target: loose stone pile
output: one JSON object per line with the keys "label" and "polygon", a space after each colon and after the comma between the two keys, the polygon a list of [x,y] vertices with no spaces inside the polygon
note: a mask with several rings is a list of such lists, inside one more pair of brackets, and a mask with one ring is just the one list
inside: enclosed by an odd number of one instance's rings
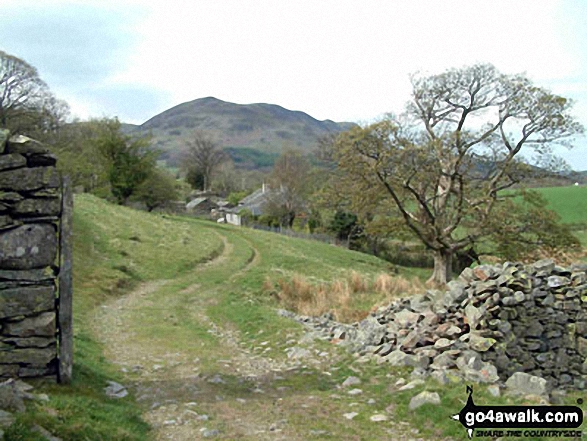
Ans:
{"label": "loose stone pile", "polygon": [[523,372],[527,374],[514,376],[515,381],[524,378],[536,385],[535,376],[543,388],[585,389],[587,368],[587,264],[580,264],[565,268],[558,266],[551,260],[543,260],[530,265],[506,262],[502,265],[485,265],[467,269],[455,280],[449,283],[446,292],[429,291],[422,295],[401,299],[372,313],[363,321],[349,325],[337,323],[328,315],[317,318],[307,317],[295,317],[301,322],[318,331],[329,339],[348,345],[350,350],[361,355],[376,357],[379,361],[401,366],[413,366],[416,374],[433,376],[445,383],[449,375],[457,375],[467,380],[490,383],[513,378],[513,374]]}
{"label": "loose stone pile", "polygon": [[41,144],[22,136],[9,137],[7,130],[0,130],[0,377],[12,377],[51,376],[56,373],[56,276],[57,268],[55,264],[58,246],[58,216],[61,210],[60,191],[60,179],[55,167],[56,159]]}

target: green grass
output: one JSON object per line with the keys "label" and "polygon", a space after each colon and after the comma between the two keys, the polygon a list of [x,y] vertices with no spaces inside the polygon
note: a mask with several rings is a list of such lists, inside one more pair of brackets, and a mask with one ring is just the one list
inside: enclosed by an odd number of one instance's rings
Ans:
{"label": "green grass", "polygon": [[114,205],[89,195],[78,195],[75,200],[74,223],[74,375],[72,386],[38,384],[39,390],[47,393],[50,397],[49,403],[30,406],[27,412],[18,416],[17,423],[6,431],[6,440],[34,440],[36,435],[30,429],[37,423],[64,440],[144,440],[149,438],[149,427],[141,418],[141,410],[132,399],[116,400],[108,399],[103,392],[108,380],[124,381],[120,371],[104,359],[103,349],[90,332],[90,322],[94,309],[110,298],[122,295],[142,281],[173,278],[212,258],[222,252],[224,244],[218,235],[170,219],[160,215],[153,215]]}
{"label": "green grass", "polygon": [[[182,351],[188,360],[199,356],[201,373],[206,376],[219,371],[217,360],[227,357],[217,338],[209,332],[209,326],[197,317],[202,310],[213,322],[237,331],[244,346],[255,353],[270,347],[264,354],[278,360],[284,357],[288,339],[299,339],[304,332],[297,324],[276,314],[275,307],[281,306],[262,288],[266,278],[273,280],[300,275],[317,284],[347,277],[353,270],[368,278],[392,269],[388,263],[374,257],[325,244],[187,218],[144,213],[116,206],[88,195],[79,195],[75,199],[74,234],[74,325],[75,333],[74,380],[71,386],[38,384],[37,392],[47,392],[50,401],[30,403],[28,411],[18,416],[17,423],[6,431],[6,440],[40,440],[31,430],[35,423],[41,425],[63,440],[149,440],[153,435],[141,416],[145,409],[131,396],[121,400],[108,399],[102,391],[109,379],[125,384],[138,378],[131,373],[126,374],[105,358],[105,351],[94,335],[93,321],[100,317],[101,306],[127,293],[142,282],[165,279],[166,283],[140,300],[128,313],[130,335],[158,356],[169,352]],[[443,387],[431,381],[418,389],[401,394],[392,386],[399,377],[408,378],[408,371],[374,363],[358,363],[355,358],[325,342],[315,342],[314,347],[337,354],[327,372],[310,367],[286,374],[275,385],[287,387],[287,418],[293,426],[330,432],[332,436],[316,435],[313,439],[390,439],[398,421],[408,422],[429,439],[447,436],[464,439],[464,429],[447,417],[459,411],[466,397],[462,384]],[[247,397],[248,406],[262,414],[266,409],[263,401],[250,398],[250,384],[228,369],[225,385],[212,386],[228,397]],[[414,412],[408,410],[409,399],[423,388],[439,391],[443,406],[426,407]],[[359,397],[348,396],[339,386],[350,374],[362,378],[364,394]],[[369,420],[370,415],[384,412],[389,405],[395,409],[395,420],[381,424]],[[211,415],[211,424],[222,429],[224,423],[214,404],[206,404],[203,410]],[[478,403],[497,404],[502,402],[486,395],[483,387],[479,387]],[[399,269],[402,276],[420,275],[423,270]],[[352,411],[360,412],[352,422],[344,419],[341,414]],[[367,404],[367,398],[373,398],[376,404]],[[203,264],[217,257],[215,264]]]}
{"label": "green grass", "polygon": [[579,240],[583,248],[587,247],[587,186],[581,186],[555,187],[538,188],[534,189],[542,194],[548,202],[547,206],[559,215],[563,223],[571,225],[574,234]]}
{"label": "green grass", "polygon": [[587,224],[587,186],[570,186],[568,187],[558,187],[538,188],[534,189],[543,195],[547,200],[549,208],[558,213],[561,218],[562,222],[569,224]]}

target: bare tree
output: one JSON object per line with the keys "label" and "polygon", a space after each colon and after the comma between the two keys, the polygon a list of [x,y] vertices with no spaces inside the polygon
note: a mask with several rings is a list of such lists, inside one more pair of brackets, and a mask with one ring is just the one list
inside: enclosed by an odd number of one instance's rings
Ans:
{"label": "bare tree", "polygon": [[208,190],[211,186],[213,174],[224,161],[227,160],[227,156],[216,141],[207,133],[198,130],[193,133],[192,139],[188,142],[184,166],[187,172],[187,181],[194,189]]}
{"label": "bare tree", "polygon": [[541,155],[548,154],[555,143],[566,145],[569,137],[584,130],[569,113],[572,103],[568,100],[535,86],[524,75],[503,75],[490,65],[482,64],[426,77],[412,76],[412,98],[402,115],[389,115],[386,119],[366,127],[357,127],[339,136],[334,144],[333,157],[351,185],[346,187],[350,193],[361,192],[361,199],[377,201],[378,207],[387,206],[395,210],[405,227],[434,254],[434,271],[430,281],[442,285],[450,280],[453,256],[495,232],[499,225],[493,217],[503,199],[501,192],[522,180],[529,169],[524,163],[522,153],[529,150]]}
{"label": "bare tree", "polygon": [[276,161],[269,180],[270,188],[270,194],[265,208],[268,214],[272,215],[280,219],[280,224],[291,228],[297,214],[298,214],[306,208],[307,198],[311,184],[310,173],[310,164],[306,158],[299,152],[291,150],[286,150]]}
{"label": "bare tree", "polygon": [[55,129],[55,126],[62,122],[69,110],[66,103],[55,98],[44,81],[39,76],[36,68],[19,58],[0,50],[0,126],[8,128],[14,133],[24,133],[39,138],[44,133]]}

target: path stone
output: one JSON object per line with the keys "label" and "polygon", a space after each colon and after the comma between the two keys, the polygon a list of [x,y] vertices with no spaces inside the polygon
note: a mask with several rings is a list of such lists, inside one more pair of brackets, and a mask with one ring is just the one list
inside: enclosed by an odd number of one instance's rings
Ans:
{"label": "path stone", "polygon": [[108,381],[108,385],[104,390],[106,394],[108,397],[118,399],[126,397],[128,394],[128,392],[124,386],[116,382],[112,381]]}
{"label": "path stone", "polygon": [[414,379],[414,380],[404,385],[398,389],[398,391],[402,391],[414,389],[416,387],[425,384],[425,381],[422,379]]}
{"label": "path stone", "polygon": [[425,404],[432,404],[437,405],[441,403],[438,393],[434,392],[424,391],[419,394],[415,396],[410,400],[409,407],[410,410],[414,410],[420,407]]}
{"label": "path stone", "polygon": [[361,380],[357,377],[353,376],[349,376],[342,384],[343,387],[346,387],[353,386],[361,384]]}
{"label": "path stone", "polygon": [[389,419],[388,416],[381,414],[376,414],[370,417],[370,421],[375,422],[379,422],[386,421]]}
{"label": "path stone", "polygon": [[349,412],[351,413],[346,413],[342,415],[346,418],[346,419],[351,420],[357,416],[358,415],[360,415],[356,412]]}

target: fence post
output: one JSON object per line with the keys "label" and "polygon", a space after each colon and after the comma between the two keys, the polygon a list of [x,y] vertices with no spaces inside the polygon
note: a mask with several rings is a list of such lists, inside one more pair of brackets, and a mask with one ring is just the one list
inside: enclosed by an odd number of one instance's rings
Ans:
{"label": "fence post", "polygon": [[60,243],[60,261],[59,284],[58,313],[59,341],[59,353],[58,382],[65,384],[69,384],[72,378],[73,356],[73,328],[72,305],[73,290],[72,281],[72,258],[73,244],[72,239],[73,217],[73,194],[71,184],[69,177],[63,177],[62,182],[62,214],[59,233]]}

